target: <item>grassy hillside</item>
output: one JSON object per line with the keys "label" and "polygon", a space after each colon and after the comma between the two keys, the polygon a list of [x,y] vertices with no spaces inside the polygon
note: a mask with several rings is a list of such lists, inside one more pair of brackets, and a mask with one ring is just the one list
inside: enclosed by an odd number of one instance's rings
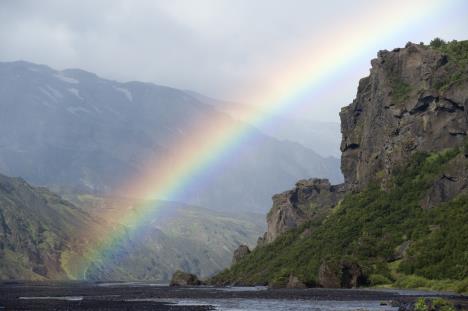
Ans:
{"label": "grassy hillside", "polygon": [[[256,249],[235,265],[212,278],[213,283],[240,283],[251,284],[266,283],[280,285],[285,285],[290,274],[294,275],[310,286],[317,285],[320,265],[325,262],[330,266],[338,268],[339,262],[350,262],[359,266],[363,274],[363,285],[390,285],[402,287],[427,287],[468,291],[468,194],[461,194],[451,201],[431,209],[421,209],[421,200],[433,183],[445,169],[458,160],[466,161],[461,149],[453,149],[434,154],[416,154],[411,162],[394,174],[392,187],[386,192],[375,186],[370,186],[363,192],[349,194],[331,213],[321,224],[307,224],[298,229],[286,233],[272,243]],[[409,244],[406,253],[398,257],[397,252]]]}
{"label": "grassy hillside", "polygon": [[430,42],[430,47],[439,51],[447,55],[448,61],[452,63],[453,65],[450,72],[447,76],[445,80],[437,81],[435,86],[439,91],[443,91],[453,84],[461,82],[468,79],[468,40],[462,41],[457,41],[455,40],[447,42],[441,39],[437,38]]}
{"label": "grassy hillside", "polygon": [[242,217],[181,204],[168,202],[161,204],[154,214],[146,216],[146,221],[139,224],[138,228],[125,228],[122,237],[110,250],[103,253],[101,258],[89,258],[88,245],[92,245],[98,235],[104,237],[111,235],[115,228],[126,225],[115,218],[117,210],[127,208],[130,213],[139,213],[135,207],[140,203],[134,201],[90,196],[75,196],[75,205],[44,188],[33,187],[21,179],[0,175],[0,279],[49,280],[85,279],[100,280],[168,280],[174,271],[181,269],[206,276],[222,269],[231,263],[233,250],[240,244],[254,244],[259,234],[264,230],[263,217],[249,215]]}
{"label": "grassy hillside", "polygon": [[66,279],[70,277],[62,266],[62,254],[73,248],[78,249],[82,247],[82,242],[88,238],[82,228],[97,226],[95,220],[87,213],[44,188],[38,188],[32,187],[20,178],[12,178],[0,175],[0,279],[28,279],[32,280],[53,279]]}
{"label": "grassy hillside", "polygon": [[[138,228],[129,228],[128,232],[117,247],[118,256],[111,257],[102,262],[97,262],[88,269],[87,277],[95,279],[169,280],[173,272],[178,269],[194,273],[202,277],[206,277],[225,268],[231,263],[233,251],[241,244],[254,245],[258,237],[265,229],[263,216],[256,214],[232,214],[224,212],[220,212],[176,202],[155,202],[155,212],[144,216],[144,221],[138,223]],[[116,226],[129,226],[125,222],[125,217],[118,218],[114,217],[119,210],[126,209],[131,214],[136,214],[141,212],[138,206],[153,203],[131,199],[85,195],[73,195],[67,194],[67,198],[96,218],[103,219]]]}

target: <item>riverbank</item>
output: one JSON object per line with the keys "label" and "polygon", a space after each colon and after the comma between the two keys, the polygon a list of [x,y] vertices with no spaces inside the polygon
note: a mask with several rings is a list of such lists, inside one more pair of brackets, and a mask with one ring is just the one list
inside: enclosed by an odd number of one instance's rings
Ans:
{"label": "riverbank", "polygon": [[[291,310],[304,310],[303,306],[327,306],[331,307],[318,307],[318,310],[333,310],[333,302],[342,306],[349,305],[358,308],[364,306],[371,310],[396,310],[399,304],[414,301],[419,297],[443,297],[468,307],[468,297],[460,295],[432,292],[388,290],[354,289],[270,289],[263,287],[216,288],[212,287],[169,287],[164,285],[147,283],[108,283],[74,282],[5,282],[0,284],[0,310],[43,310],[47,309],[60,310],[211,310],[219,309],[230,310],[226,305],[244,305],[248,302],[266,306],[266,310],[278,302],[290,301]],[[259,307],[257,310],[264,310]]]}

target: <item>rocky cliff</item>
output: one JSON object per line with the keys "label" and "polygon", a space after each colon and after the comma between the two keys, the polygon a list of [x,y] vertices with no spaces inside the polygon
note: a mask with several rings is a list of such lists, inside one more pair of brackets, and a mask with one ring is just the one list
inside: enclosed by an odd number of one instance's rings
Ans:
{"label": "rocky cliff", "polygon": [[[390,180],[394,171],[406,163],[417,152],[432,152],[463,145],[468,131],[468,68],[460,65],[460,55],[447,53],[429,46],[408,43],[405,48],[398,48],[391,51],[380,51],[377,58],[371,61],[370,75],[360,80],[356,97],[350,105],[343,108],[340,113],[342,137],[341,149],[342,151],[341,166],[345,179],[345,184],[332,185],[325,179],[300,180],[294,189],[273,196],[273,206],[267,217],[268,230],[259,240],[259,245],[271,242],[282,233],[311,221],[319,222],[343,198],[346,191],[360,191],[373,182],[384,188],[389,187]],[[468,188],[466,167],[461,159],[443,173],[421,204],[427,207],[446,201]]]}
{"label": "rocky cliff", "polygon": [[273,206],[267,216],[268,229],[260,243],[267,243],[271,242],[284,232],[298,227],[306,222],[311,221],[320,222],[339,201],[344,196],[343,185],[331,185],[327,179],[310,179],[308,180],[301,180],[297,182],[294,189],[273,196]]}
{"label": "rocky cliff", "polygon": [[[268,231],[259,240],[258,247],[230,268],[212,278],[214,283],[226,283],[269,284],[273,286],[287,286],[289,276],[293,275],[308,286],[338,287],[354,287],[362,285],[394,285],[400,287],[422,287],[468,291],[468,260],[465,255],[468,250],[468,117],[468,41],[446,43],[435,39],[430,45],[408,43],[405,48],[379,52],[377,58],[372,60],[370,74],[359,82],[356,98],[351,104],[341,110],[342,150],[341,166],[345,179],[344,184],[332,186],[327,180],[317,179],[299,181],[294,189],[273,196],[273,206],[267,217]],[[449,278],[450,282],[437,282]]]}
{"label": "rocky cliff", "polygon": [[[341,147],[342,153],[341,166],[347,188],[354,190],[364,189],[371,181],[381,182],[385,187],[394,169],[406,162],[415,152],[431,152],[462,145],[468,131],[468,79],[462,77],[467,74],[466,68],[461,69],[456,59],[449,59],[449,55],[430,47],[408,43],[405,48],[379,52],[377,58],[372,60],[372,66],[369,77],[361,79],[355,100],[348,106],[343,108],[340,114],[341,119],[342,139]],[[460,76],[454,78],[454,74],[460,72]]]}

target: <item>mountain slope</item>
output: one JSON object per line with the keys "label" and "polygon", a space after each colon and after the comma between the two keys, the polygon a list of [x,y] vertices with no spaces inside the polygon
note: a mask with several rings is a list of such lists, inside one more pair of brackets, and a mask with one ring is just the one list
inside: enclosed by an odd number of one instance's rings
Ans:
{"label": "mountain slope", "polygon": [[[98,262],[88,268],[87,279],[165,280],[169,280],[173,272],[180,270],[188,271],[205,277],[223,269],[230,264],[233,250],[240,244],[254,245],[259,233],[265,228],[258,214],[249,214],[243,215],[220,212],[174,202],[143,202],[139,200],[111,197],[100,197],[88,195],[69,195],[68,199],[97,219],[105,219],[114,226],[124,226],[128,229],[123,240],[119,244],[102,263]],[[114,219],[114,215],[125,209],[129,215],[137,215],[140,211],[137,206],[152,204],[157,207],[153,213],[145,214],[142,221],[134,227],[130,227],[125,223],[125,219]],[[116,254],[128,254],[124,256],[116,256]]]}
{"label": "mountain slope", "polygon": [[[269,244],[259,247],[252,253],[230,269],[214,277],[214,283],[231,283],[260,284],[267,283],[278,286],[286,286],[290,274],[294,275],[309,286],[342,287],[388,284],[395,282],[404,287],[409,275],[413,274],[429,279],[443,280],[447,279],[462,280],[468,276],[468,262],[465,255],[468,241],[468,197],[467,193],[431,209],[422,209],[420,203],[422,198],[445,169],[461,159],[460,151],[456,150],[441,154],[427,155],[419,154],[407,168],[394,176],[396,185],[386,192],[373,185],[359,193],[350,194],[323,220],[319,223],[307,222],[296,229],[289,230]],[[422,281],[421,286],[430,285],[430,281]]]}
{"label": "mountain slope", "polygon": [[74,205],[44,188],[32,187],[23,180],[0,175],[0,279],[51,280],[83,279],[92,280],[168,280],[175,270],[181,269],[206,276],[222,269],[230,263],[232,251],[239,243],[252,245],[263,228],[258,217],[245,216],[241,217],[177,203],[167,203],[159,204],[158,213],[146,216],[146,221],[139,224],[138,230],[125,225],[122,237],[114,247],[97,258],[89,258],[88,245],[95,245],[96,237],[103,238],[113,234],[114,230],[124,224],[112,221],[110,215],[115,214],[116,209],[139,203],[120,199],[106,199],[87,196],[83,197]]}
{"label": "mountain slope", "polygon": [[[209,124],[213,120],[222,120],[222,124],[233,124],[237,121],[179,90],[140,82],[121,83],[100,78],[91,73],[76,69],[57,71],[45,66],[22,62],[0,63],[0,129],[3,134],[0,138],[0,170],[9,175],[20,176],[37,185],[44,185],[59,191],[111,194],[128,180],[133,180],[149,168],[144,163],[170,157],[179,151],[172,148],[175,143],[189,138],[194,124]],[[307,176],[323,176],[335,181],[342,180],[337,159],[321,157],[311,150],[296,143],[280,141],[251,128],[248,143],[244,144],[225,162],[184,194],[183,202],[220,210],[249,210],[264,211],[270,200],[271,194],[282,189],[295,180]],[[223,170],[223,174],[215,173]]]}
{"label": "mountain slope", "polygon": [[341,148],[345,183],[334,187],[325,181],[313,180],[298,183],[295,189],[276,196],[273,209],[268,216],[268,232],[256,249],[237,263],[212,279],[213,283],[266,283],[278,286],[296,286],[288,281],[297,278],[308,286],[337,287],[355,287],[365,285],[381,285],[416,288],[420,287],[468,292],[468,142],[466,137],[468,130],[468,41],[454,42],[445,44],[426,46],[409,43],[405,48],[379,52],[378,58],[373,60],[370,75],[360,81],[356,99],[341,111],[343,138]]}
{"label": "mountain slope", "polygon": [[96,224],[91,216],[43,188],[33,188],[20,178],[10,178],[0,174],[0,261],[1,265],[0,272],[0,279],[12,279],[16,278],[38,280],[46,278],[59,279],[67,279],[67,275],[61,264],[61,254],[69,249],[79,247],[83,241],[79,238],[86,238],[81,235],[82,228]]}

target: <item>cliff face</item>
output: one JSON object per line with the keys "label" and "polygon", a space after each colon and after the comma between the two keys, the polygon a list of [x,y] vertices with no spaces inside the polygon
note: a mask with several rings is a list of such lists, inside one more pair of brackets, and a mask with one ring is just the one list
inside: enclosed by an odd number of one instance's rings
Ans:
{"label": "cliff face", "polygon": [[308,221],[313,221],[320,222],[344,195],[343,185],[334,186],[326,179],[310,179],[308,180],[301,180],[297,182],[294,189],[273,196],[273,206],[267,217],[268,229],[260,243],[264,242],[268,243],[271,242],[281,234],[291,229],[293,229]]}
{"label": "cliff face", "polygon": [[[281,234],[310,221],[319,223],[342,198],[347,191],[356,192],[364,189],[374,182],[384,189],[391,187],[391,177],[395,170],[404,166],[416,151],[430,153],[463,145],[468,131],[468,66],[460,63],[466,43],[460,46],[451,54],[427,46],[408,43],[405,48],[379,52],[377,58],[371,61],[370,75],[360,80],[356,97],[350,105],[343,108],[340,113],[342,137],[341,150],[341,167],[345,180],[345,184],[334,186],[324,179],[313,179],[306,181],[299,181],[294,189],[273,196],[273,206],[267,217],[268,230],[263,237],[259,238],[259,245],[272,242]],[[460,156],[459,160],[453,162],[434,184],[421,203],[421,207],[430,207],[449,200],[459,193],[468,188],[466,161]]]}
{"label": "cliff face", "polygon": [[345,184],[334,186],[325,180],[314,179],[299,182],[294,189],[274,196],[272,209],[267,217],[268,231],[258,244],[269,243],[264,247],[258,247],[230,268],[213,278],[213,283],[269,284],[273,286],[286,286],[291,275],[307,286],[338,287],[356,287],[362,285],[393,285],[397,287],[414,287],[414,279],[423,287],[433,287],[468,291],[468,259],[465,255],[468,251],[468,126],[468,41],[454,42],[427,45],[408,44],[405,48],[379,52],[377,58],[373,60],[370,75],[360,81],[356,99],[341,111],[342,129],[342,169],[345,179]]}
{"label": "cliff face", "polygon": [[448,56],[443,53],[425,46],[408,44],[405,48],[378,52],[378,58],[372,60],[370,75],[360,81],[356,98],[349,106],[343,108],[340,114],[342,123],[341,166],[347,188],[353,190],[361,190],[372,181],[380,182],[385,189],[392,171],[404,163],[416,152],[431,152],[462,145],[467,133],[468,79],[453,79],[452,75],[460,69],[454,61],[449,62]]}

